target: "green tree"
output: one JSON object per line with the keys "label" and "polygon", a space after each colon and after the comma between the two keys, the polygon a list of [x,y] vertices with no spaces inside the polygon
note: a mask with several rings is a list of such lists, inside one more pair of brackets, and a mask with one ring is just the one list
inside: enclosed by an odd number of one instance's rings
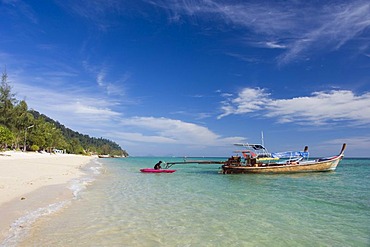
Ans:
{"label": "green tree", "polygon": [[2,78],[0,88],[0,124],[2,124],[8,127],[11,127],[10,124],[12,116],[12,112],[14,105],[17,102],[15,96],[16,95],[11,92],[11,87],[8,81],[8,77],[6,72],[5,70],[2,74]]}
{"label": "green tree", "polygon": [[111,154],[112,150],[112,149],[108,144],[104,144],[101,148],[102,152],[102,154],[106,155]]}
{"label": "green tree", "polygon": [[85,152],[83,148],[78,139],[79,138],[73,138],[72,140],[71,138],[70,145],[70,150],[68,150],[72,153],[79,154],[84,154]]}
{"label": "green tree", "polygon": [[53,149],[59,149],[63,150],[67,148],[68,146],[68,145],[60,129],[56,128],[53,128],[51,134],[52,138],[51,147]]}
{"label": "green tree", "polygon": [[41,118],[34,120],[34,126],[30,132],[29,139],[29,143],[35,145],[36,145],[42,149],[47,150],[50,152],[55,148],[58,149],[62,149],[62,150],[66,149],[68,145],[60,129],[56,128],[54,124],[47,122],[42,118]]}
{"label": "green tree", "polygon": [[23,142],[26,142],[26,135],[29,130],[30,126],[34,126],[34,118],[32,114],[28,111],[28,107],[26,102],[23,100],[18,103],[18,104],[14,106],[11,116],[12,116],[11,121],[11,126],[16,139],[16,145],[19,146],[20,144],[24,145],[28,145],[27,144]]}
{"label": "green tree", "polygon": [[6,127],[2,125],[0,125],[0,150],[1,150],[7,147],[9,143],[11,143],[14,139],[13,133]]}
{"label": "green tree", "polygon": [[86,151],[86,152],[93,153],[97,153],[98,151],[97,152],[98,148],[96,146],[90,145],[89,145]]}
{"label": "green tree", "polygon": [[46,149],[46,137],[45,126],[45,121],[44,119],[40,117],[40,118],[34,120],[34,127],[31,129],[30,130],[28,137],[29,141],[34,145],[36,145],[40,147],[42,149]]}
{"label": "green tree", "polygon": [[59,149],[65,149],[67,145],[67,144],[62,134],[61,130],[55,127],[54,124],[46,122],[45,122],[42,127],[44,132],[46,148],[51,152],[52,150],[56,148]]}

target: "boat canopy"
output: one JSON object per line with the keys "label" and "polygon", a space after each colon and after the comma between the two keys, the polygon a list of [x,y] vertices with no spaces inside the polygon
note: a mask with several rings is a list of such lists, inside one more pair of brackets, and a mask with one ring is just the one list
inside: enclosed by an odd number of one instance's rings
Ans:
{"label": "boat canopy", "polygon": [[238,146],[246,148],[246,150],[244,151],[238,151],[242,153],[247,153],[249,152],[253,154],[252,152],[255,152],[257,157],[262,158],[273,158],[280,159],[280,158],[284,159],[301,158],[306,158],[306,160],[309,156],[308,147],[307,148],[306,146],[304,151],[293,151],[279,152],[269,153],[265,147],[263,145],[259,144],[238,143],[237,143],[233,145]]}
{"label": "boat canopy", "polygon": [[255,144],[241,143],[237,143],[233,145],[243,147],[246,149],[242,151],[238,151],[242,153],[245,158],[247,154],[251,155],[253,158],[257,158],[259,160],[275,160],[279,158],[275,157],[272,157],[272,156],[264,146],[260,144]]}
{"label": "boat canopy", "polygon": [[233,145],[237,146],[241,146],[246,148],[250,148],[256,150],[256,151],[261,150],[266,150],[266,149],[263,145],[259,144],[247,144],[241,143],[237,143]]}
{"label": "boat canopy", "polygon": [[285,152],[278,152],[270,154],[274,157],[281,158],[286,158],[299,157],[308,158],[309,156],[309,152],[293,151],[289,151]]}

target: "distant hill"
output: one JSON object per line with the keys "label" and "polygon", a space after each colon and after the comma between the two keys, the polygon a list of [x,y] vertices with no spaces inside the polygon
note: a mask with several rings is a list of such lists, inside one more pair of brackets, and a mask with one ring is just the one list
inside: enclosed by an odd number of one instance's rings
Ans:
{"label": "distant hill", "polygon": [[29,110],[25,100],[17,100],[9,82],[6,70],[2,74],[0,88],[0,150],[11,148],[9,149],[55,152],[64,152],[76,154],[95,154],[109,156],[128,156],[128,153],[124,150],[116,143],[108,139],[91,137],[72,130],[45,115],[33,110]]}
{"label": "distant hill", "polygon": [[37,111],[33,110],[28,111],[33,115],[35,119],[43,118],[47,122],[51,123],[61,130],[62,134],[66,140],[70,140],[77,139],[81,145],[85,150],[89,150],[95,152],[99,154],[123,156],[127,157],[129,155],[126,150],[124,150],[116,143],[108,139],[91,137],[89,135],[85,135],[67,128],[62,124]]}

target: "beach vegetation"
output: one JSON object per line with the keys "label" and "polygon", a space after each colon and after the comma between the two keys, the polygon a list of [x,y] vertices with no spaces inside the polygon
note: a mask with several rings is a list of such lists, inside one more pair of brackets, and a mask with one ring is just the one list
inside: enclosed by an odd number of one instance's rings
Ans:
{"label": "beach vegetation", "polygon": [[79,139],[77,138],[72,138],[70,142],[70,144],[68,148],[69,148],[68,151],[72,153],[81,154],[85,154],[85,150],[84,149],[80,143]]}
{"label": "beach vegetation", "polygon": [[40,147],[34,144],[31,146],[31,151],[34,151],[35,152],[40,150]]}
{"label": "beach vegetation", "polygon": [[107,155],[111,153],[112,151],[109,145],[106,144],[101,147],[102,153],[102,154]]}
{"label": "beach vegetation", "polygon": [[24,142],[25,136],[29,130],[28,127],[33,125],[34,119],[32,115],[28,110],[28,108],[27,103],[23,100],[18,102],[17,103],[17,104],[13,106],[13,108],[9,125],[15,136],[15,144],[16,148],[18,148],[23,144],[24,146]]}
{"label": "beach vegetation", "polygon": [[0,89],[0,147],[21,150],[27,150],[27,148],[33,151],[38,151],[43,150],[51,153],[54,149],[63,150],[68,153],[79,154],[108,154],[116,156],[128,156],[128,153],[124,150],[116,143],[108,139],[91,137],[72,130],[68,128],[56,121],[34,110],[30,110],[25,100],[18,101],[13,92],[6,71],[3,71]]}
{"label": "beach vegetation", "polygon": [[11,92],[11,88],[6,71],[5,70],[2,74],[2,78],[0,88],[0,123],[6,123],[12,121],[13,109],[13,108],[17,101],[14,94]]}
{"label": "beach vegetation", "polygon": [[8,145],[9,144],[13,142],[14,138],[14,136],[10,129],[2,125],[0,125],[0,150],[1,150],[5,149]]}

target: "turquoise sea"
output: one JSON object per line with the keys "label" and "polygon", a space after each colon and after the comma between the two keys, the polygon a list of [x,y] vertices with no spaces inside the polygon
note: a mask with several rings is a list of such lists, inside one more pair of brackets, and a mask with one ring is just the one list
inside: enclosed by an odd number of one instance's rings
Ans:
{"label": "turquoise sea", "polygon": [[172,174],[145,174],[140,172],[139,168],[152,167],[158,160],[171,161],[182,159],[164,157],[148,158],[131,157],[119,159],[99,159],[85,169],[88,176],[70,185],[75,194],[75,198],[71,202],[60,205],[48,205],[50,213],[40,214],[36,222],[13,234],[3,245],[10,246],[357,246],[370,246],[370,159],[358,159],[344,158],[334,172],[272,175],[245,174],[237,175],[224,175],[218,173],[220,165],[177,165],[173,167],[178,170]]}

